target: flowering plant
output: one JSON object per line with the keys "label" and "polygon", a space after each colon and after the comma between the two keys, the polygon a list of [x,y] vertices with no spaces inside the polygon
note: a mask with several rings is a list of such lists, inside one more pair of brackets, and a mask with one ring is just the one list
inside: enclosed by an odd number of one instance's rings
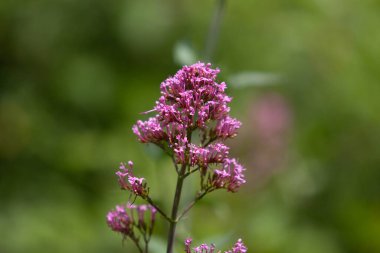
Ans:
{"label": "flowering plant", "polygon": [[[177,181],[172,208],[170,217],[150,198],[148,184],[144,178],[135,177],[133,170],[133,164],[130,160],[128,164],[121,163],[120,168],[116,173],[121,188],[146,201],[149,205],[138,206],[130,204],[119,206],[108,214],[107,221],[111,229],[130,239],[134,242],[141,253],[147,253],[149,241],[151,237],[157,212],[170,223],[167,246],[167,253],[172,253],[176,226],[183,216],[200,200],[206,195],[218,189],[225,189],[230,192],[235,192],[246,182],[244,174],[245,168],[234,159],[229,157],[229,147],[223,144],[224,140],[236,136],[242,122],[229,116],[231,98],[225,94],[226,84],[223,82],[219,83],[215,80],[220,69],[212,69],[211,65],[199,62],[190,66],[185,66],[174,75],[161,83],[161,95],[154,108],[146,113],[156,112],[155,116],[150,118],[146,121],[139,120],[132,129],[141,143],[152,143],[159,147],[171,157],[177,176]],[[193,173],[199,173],[200,187],[194,198],[183,211],[179,213],[179,206],[184,180]],[[186,239],[185,244],[185,252],[190,253],[215,253],[215,247],[204,244],[191,249],[191,239]],[[243,253],[248,251],[240,238],[232,249],[224,253]],[[198,143],[192,140],[197,133],[199,137]],[[142,237],[144,246],[140,244]]]}

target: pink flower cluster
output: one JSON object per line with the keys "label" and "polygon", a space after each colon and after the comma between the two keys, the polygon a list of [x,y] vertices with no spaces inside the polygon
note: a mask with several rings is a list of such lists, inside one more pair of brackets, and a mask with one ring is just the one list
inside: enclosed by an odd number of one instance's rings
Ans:
{"label": "pink flower cluster", "polygon": [[[206,244],[201,244],[200,246],[193,248],[191,248],[192,239],[190,238],[189,238],[185,240],[185,252],[188,253],[214,253],[215,251],[215,246],[216,245],[212,244],[210,246]],[[225,253],[245,253],[247,252],[247,248],[244,244],[240,238],[235,244],[232,249],[224,252]],[[222,251],[216,251],[219,253]]]}
{"label": "pink flower cluster", "polygon": [[[213,185],[217,188],[225,188],[233,193],[245,182],[243,173],[244,168],[233,159],[228,159],[229,148],[220,142],[226,139],[235,137],[242,123],[229,115],[230,109],[228,105],[233,99],[225,94],[226,85],[224,82],[218,83],[216,79],[220,69],[212,69],[210,64],[199,63],[189,66],[185,66],[174,75],[161,83],[161,96],[153,109],[157,114],[146,121],[138,121],[132,129],[142,143],[153,143],[171,152],[176,163],[187,166],[199,167],[204,175],[210,164],[216,164],[222,167],[220,170],[210,171]],[[192,133],[198,129],[201,141],[200,145],[191,142]]]}
{"label": "pink flower cluster", "polygon": [[161,83],[161,96],[157,102],[155,108],[158,113],[159,120],[165,123],[177,122],[187,127],[193,127],[197,126],[203,128],[208,120],[213,119],[220,119],[227,115],[230,109],[227,105],[232,99],[223,93],[227,85],[223,82],[219,84],[216,81],[217,74],[220,72],[219,69],[211,69],[211,64],[197,63],[190,66],[185,66],[172,77],[170,77]]}
{"label": "pink flower cluster", "polygon": [[[157,102],[153,110],[157,112],[157,116],[145,122],[139,121],[133,128],[134,133],[138,136],[140,141],[145,143],[152,142],[152,143],[170,138],[165,133],[171,132],[176,137],[176,131],[168,131],[168,128],[175,128],[179,125],[187,129],[198,127],[204,129],[210,120],[218,120],[222,125],[219,124],[217,132],[222,136],[228,137],[232,137],[241,124],[240,122],[229,117],[228,114],[230,110],[228,104],[232,99],[225,94],[226,84],[223,82],[217,84],[216,79],[219,69],[212,69],[210,64],[199,63],[189,66],[185,66],[172,77],[170,77],[161,83],[161,96]],[[231,126],[223,127],[224,121]]]}
{"label": "pink flower cluster", "polygon": [[[134,236],[134,227],[136,227],[143,231],[152,231],[155,222],[156,209],[150,205],[135,205],[127,204],[126,206],[122,206],[118,205],[115,210],[110,211],[107,215],[107,224],[113,231],[122,233],[125,236]],[[146,212],[149,216],[149,223],[146,222]],[[133,214],[134,212],[137,213],[137,220]],[[127,211],[127,210],[129,210],[129,215]]]}
{"label": "pink flower cluster", "polygon": [[118,177],[118,182],[122,189],[130,191],[136,195],[141,196],[145,196],[147,193],[146,185],[144,182],[143,184],[144,178],[139,178],[134,176],[133,171],[133,162],[129,160],[128,165],[129,168],[127,168],[125,163],[121,163],[119,167],[119,171],[115,173]]}

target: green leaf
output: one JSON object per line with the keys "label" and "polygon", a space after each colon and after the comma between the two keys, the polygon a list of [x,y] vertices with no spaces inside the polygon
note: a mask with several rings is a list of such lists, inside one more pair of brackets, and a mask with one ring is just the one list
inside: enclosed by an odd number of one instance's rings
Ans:
{"label": "green leaf", "polygon": [[190,43],[186,41],[180,41],[175,44],[173,51],[173,54],[174,62],[181,66],[186,65],[190,65],[196,62],[197,60],[197,55],[194,50]]}
{"label": "green leaf", "polygon": [[257,72],[250,71],[246,72],[242,72],[235,74],[231,75],[229,79],[229,84],[234,87],[237,88],[254,87],[263,86],[276,85],[280,82],[282,78],[278,74],[266,72]]}

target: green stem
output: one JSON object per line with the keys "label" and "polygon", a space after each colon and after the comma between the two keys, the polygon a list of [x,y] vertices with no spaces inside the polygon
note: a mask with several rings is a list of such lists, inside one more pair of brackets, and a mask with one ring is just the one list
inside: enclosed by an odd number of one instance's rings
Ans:
{"label": "green stem", "polygon": [[181,168],[180,172],[177,178],[177,181],[176,190],[173,202],[171,217],[169,232],[168,236],[167,253],[172,253],[173,251],[173,247],[177,222],[177,216],[181,195],[184,178],[185,170],[186,170],[186,166],[184,163]]}
{"label": "green stem", "polygon": [[144,235],[145,246],[145,250],[144,253],[148,253],[149,250],[149,246],[148,248],[149,244],[149,241],[146,237],[146,235]]}
{"label": "green stem", "polygon": [[140,253],[144,253],[144,252],[139,243],[139,241],[137,237],[133,235],[134,236],[130,236],[131,240],[134,242]]}

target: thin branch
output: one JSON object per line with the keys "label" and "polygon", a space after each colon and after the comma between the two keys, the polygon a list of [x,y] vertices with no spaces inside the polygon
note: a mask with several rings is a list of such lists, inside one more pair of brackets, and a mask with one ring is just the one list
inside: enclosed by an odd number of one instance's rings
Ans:
{"label": "thin branch", "polygon": [[179,174],[179,169],[174,157],[175,156],[171,156],[172,160],[176,170],[177,174]]}
{"label": "thin branch", "polygon": [[167,155],[172,156],[172,155],[167,148],[163,145],[161,144],[163,143],[153,143],[156,145],[164,151]]}
{"label": "thin branch", "polygon": [[207,143],[203,145],[203,148],[208,146],[210,144],[217,139],[217,137],[213,137],[209,139]]}
{"label": "thin branch", "polygon": [[208,188],[200,194],[196,196],[196,198],[191,202],[189,204],[182,212],[178,217],[177,220],[177,222],[182,219],[183,216],[187,214],[186,213],[190,211],[191,208],[199,201],[208,193],[212,192],[213,190],[213,188]]}
{"label": "thin branch", "polygon": [[169,217],[168,216],[165,212],[160,209],[158,205],[154,203],[152,199],[148,196],[144,199],[157,210],[168,222],[173,222],[173,220]]}
{"label": "thin branch", "polygon": [[201,168],[199,167],[196,168],[186,173],[183,177],[185,178],[192,174],[193,173],[199,170]]}

